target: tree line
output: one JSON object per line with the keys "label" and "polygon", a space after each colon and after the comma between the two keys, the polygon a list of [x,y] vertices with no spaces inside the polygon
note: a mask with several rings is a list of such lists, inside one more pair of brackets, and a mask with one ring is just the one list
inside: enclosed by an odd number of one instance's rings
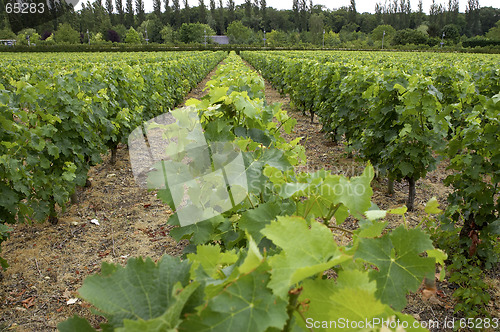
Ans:
{"label": "tree line", "polygon": [[[278,10],[267,6],[266,0],[248,0],[237,6],[233,0],[198,0],[198,6],[190,7],[187,0],[153,0],[153,11],[146,14],[144,0],[96,0],[82,4],[82,9],[76,11],[70,6],[64,6],[56,17],[31,29],[19,31],[16,36],[37,34],[42,42],[50,38],[73,42],[124,42],[131,29],[137,34],[132,40],[139,42],[176,44],[181,43],[203,43],[207,34],[228,35],[232,42],[244,44],[262,44],[264,31],[268,33],[268,43],[285,46],[297,44],[335,46],[374,46],[384,38],[395,43],[437,44],[445,38],[447,43],[456,43],[465,38],[483,36],[500,40],[500,9],[489,7],[480,7],[478,0],[467,0],[465,13],[459,13],[459,0],[450,0],[446,3],[433,2],[426,12],[420,0],[416,11],[412,11],[410,0],[396,0],[375,4],[374,13],[358,13],[355,0],[351,0],[349,6],[331,10],[310,0],[292,0],[292,10]],[[0,39],[14,36],[5,13],[0,13]],[[63,31],[56,38],[58,29]],[[6,0],[0,0],[2,6]]]}

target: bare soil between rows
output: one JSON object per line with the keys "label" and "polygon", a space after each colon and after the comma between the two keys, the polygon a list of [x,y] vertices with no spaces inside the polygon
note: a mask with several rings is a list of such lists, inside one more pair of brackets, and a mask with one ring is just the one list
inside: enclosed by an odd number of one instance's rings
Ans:
{"label": "bare soil between rows", "polygon": [[[90,304],[80,300],[72,303],[78,296],[77,291],[86,276],[98,273],[102,262],[125,264],[129,257],[146,256],[156,260],[165,254],[180,256],[187,241],[176,242],[168,235],[172,227],[165,225],[172,211],[156,197],[155,193],[140,188],[135,183],[126,146],[119,146],[116,165],[110,165],[110,155],[103,156],[103,163],[92,168],[89,174],[92,186],[78,190],[78,203],[70,206],[61,214],[58,224],[18,224],[12,226],[11,238],[2,244],[2,255],[11,264],[8,270],[2,273],[0,283],[0,331],[55,331],[58,323],[76,314],[88,319],[95,328],[103,321],[90,313]],[[294,133],[286,138],[303,137],[302,143],[306,148],[307,164],[304,168],[311,171],[323,168],[349,176],[358,175],[363,171],[365,165],[353,158],[348,158],[343,146],[335,144],[321,132],[321,125],[316,122],[310,123],[311,118],[291,109],[289,98],[281,95],[266,82],[266,98],[268,103],[278,102],[298,121]],[[424,300],[419,292],[409,295],[406,313],[411,314],[418,320],[439,320],[454,317],[453,308],[455,303],[452,297],[453,289],[446,281],[437,283],[441,296]],[[434,195],[444,207],[449,189],[442,184],[443,180],[449,173],[446,169],[446,163],[441,163],[439,167],[417,183],[416,211],[406,214],[410,225],[416,226],[424,215],[425,202]],[[406,183],[395,183],[395,194],[391,197],[386,195],[386,179],[380,179],[373,182],[373,200],[382,210],[405,205],[408,188]],[[493,316],[500,317],[500,275],[496,274],[486,280],[490,285],[491,300],[488,308]],[[206,83],[214,73],[215,69],[185,98],[201,98]],[[390,229],[402,224],[402,219],[390,216],[388,220]],[[355,221],[343,225],[348,228],[356,228]],[[342,234],[335,234],[336,239],[347,240]]]}

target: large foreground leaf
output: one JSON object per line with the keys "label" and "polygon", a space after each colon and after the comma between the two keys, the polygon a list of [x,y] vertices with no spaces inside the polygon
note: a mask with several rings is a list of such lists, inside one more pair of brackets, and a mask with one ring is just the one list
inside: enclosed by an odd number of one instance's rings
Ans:
{"label": "large foreground leaf", "polygon": [[308,279],[303,284],[303,290],[299,298],[299,302],[308,302],[307,309],[301,313],[305,320],[296,313],[295,317],[298,325],[307,330],[312,327],[314,331],[377,331],[383,326],[387,326],[388,321],[399,321],[401,326],[408,326],[411,331],[428,331],[422,328],[414,328],[415,321],[413,317],[396,312],[377,298],[375,294],[377,286],[375,281],[370,281],[368,273],[363,271],[348,270],[339,272],[337,280]]}
{"label": "large foreground leaf", "polygon": [[189,298],[197,288],[200,285],[197,283],[192,283],[183,289],[179,288],[174,291],[179,296],[176,296],[175,301],[162,316],[149,320],[124,320],[124,327],[116,329],[116,332],[177,332],[175,328],[180,322],[180,315],[185,305]]}
{"label": "large foreground leaf", "polygon": [[331,279],[326,280],[318,279],[313,280],[311,279],[306,280],[303,285],[303,291],[298,301],[310,301],[307,311],[303,314],[311,320],[304,322],[298,319],[300,325],[304,327],[308,322],[313,321],[328,322],[328,328],[323,324],[322,329],[317,323],[314,331],[325,330],[341,330],[340,325],[348,320],[358,322],[369,320],[375,317],[387,317],[386,310],[391,308],[389,308],[378,300],[375,295],[376,285],[374,281],[370,282],[368,273],[351,270],[339,273],[336,283]]}
{"label": "large foreground leaf", "polygon": [[96,332],[97,330],[92,327],[86,319],[79,317],[75,314],[74,316],[62,322],[57,325],[58,331],[63,332]]}
{"label": "large foreground leaf", "polygon": [[276,202],[272,201],[261,204],[254,209],[248,210],[241,214],[241,218],[239,221],[239,226],[250,234],[258,245],[264,236],[261,232],[262,229],[279,215],[292,214],[294,206],[292,204],[288,204],[281,202]]}
{"label": "large foreground leaf", "polygon": [[334,241],[330,230],[325,226],[316,222],[312,222],[310,229],[305,220],[299,217],[278,217],[278,221],[270,223],[262,232],[266,236],[273,241],[274,244],[283,249],[280,254],[272,256],[269,260],[272,270],[272,277],[269,286],[273,289],[274,293],[282,298],[286,298],[290,286],[299,282],[308,277],[326,270],[351,258],[342,254],[338,249]]}
{"label": "large foreground leaf", "polygon": [[349,179],[342,176],[334,186],[335,187],[333,191],[336,195],[334,199],[334,204],[343,203],[349,210],[352,215],[359,219],[362,219],[362,214],[370,208],[371,204],[370,199],[373,194],[373,191],[370,184],[374,176],[374,169],[369,163],[368,165],[360,176],[353,177]]}
{"label": "large foreground leaf", "polygon": [[376,295],[384,303],[390,304],[395,310],[402,310],[406,304],[406,299],[405,294],[409,291],[416,291],[425,276],[433,278],[435,267],[435,258],[423,257],[419,255],[427,250],[433,249],[432,243],[428,235],[419,229],[405,229],[402,225],[392,232],[380,238],[371,239],[361,238],[358,249],[354,257],[363,259],[365,261],[378,266],[378,271],[373,269],[370,273],[372,280],[376,280],[378,289]]}
{"label": "large foreground leaf", "polygon": [[[162,316],[176,301],[177,295],[173,292],[175,284],[179,282],[183,288],[189,284],[189,278],[190,264],[179,259],[166,255],[156,264],[149,258],[144,261],[142,258],[131,258],[125,267],[103,263],[102,274],[87,277],[79,291],[81,296],[98,308],[112,326],[117,327],[122,326],[124,319],[147,320]],[[175,288],[179,292],[183,292]]]}
{"label": "large foreground leaf", "polygon": [[220,294],[210,299],[202,312],[198,315],[191,315],[180,325],[180,330],[189,332],[194,331],[200,332],[207,331],[223,331],[254,332],[265,331],[269,328],[273,327],[281,330],[285,323],[287,318],[286,310],[287,302],[275,296],[266,286],[269,280],[269,276],[265,269],[261,269],[249,274],[241,277],[224,288]]}

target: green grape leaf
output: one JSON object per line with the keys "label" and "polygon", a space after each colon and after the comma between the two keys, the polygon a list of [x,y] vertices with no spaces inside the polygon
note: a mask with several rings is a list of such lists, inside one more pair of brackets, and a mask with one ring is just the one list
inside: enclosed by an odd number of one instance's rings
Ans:
{"label": "green grape leaf", "polygon": [[425,257],[421,257],[420,254],[428,250],[434,249],[429,236],[419,229],[405,229],[402,225],[390,233],[380,238],[372,239],[360,239],[359,246],[354,256],[377,266],[379,271],[373,269],[370,273],[371,280],[376,280],[378,289],[376,295],[382,302],[390,305],[397,310],[403,309],[406,304],[406,300],[405,293],[409,291],[416,291],[424,277],[430,277],[434,276],[435,262],[434,258]]}
{"label": "green grape leaf", "polygon": [[276,149],[265,149],[263,150],[246,152],[242,152],[246,167],[245,173],[247,177],[248,189],[249,193],[252,194],[259,195],[264,189],[268,182],[268,179],[264,176],[263,171],[266,165],[274,167],[281,170],[287,169],[291,166],[284,154],[283,151]]}
{"label": "green grape leaf", "polygon": [[96,332],[97,330],[92,327],[87,320],[76,315],[74,315],[74,316],[58,324],[57,327],[58,331],[63,332]]}
{"label": "green grape leaf", "polygon": [[246,236],[248,240],[248,250],[247,255],[242,263],[239,267],[239,272],[242,274],[246,274],[257,268],[262,263],[264,259],[257,246],[255,242],[248,232],[246,232]]}
{"label": "green grape leaf", "polygon": [[[303,290],[299,298],[299,302],[310,301],[307,311],[302,314],[308,318],[305,322],[301,319],[297,319],[299,325],[303,327],[317,322],[315,326],[308,326],[314,328],[314,331],[329,331],[341,329],[342,324],[347,324],[347,321],[358,322],[371,322],[375,317],[380,318],[388,317],[387,312],[391,310],[387,305],[382,303],[375,295],[376,289],[376,283],[373,281],[369,281],[368,273],[355,270],[340,271],[336,283],[331,279],[309,279],[304,282],[303,286]],[[330,322],[337,324],[330,326]],[[328,326],[322,325],[324,321]]]}
{"label": "green grape leaf", "polygon": [[214,87],[216,88],[211,88],[209,93],[210,99],[210,103],[214,104],[220,101],[225,99],[228,91],[230,89],[227,87]]}
{"label": "green grape leaf", "polygon": [[484,230],[492,234],[496,235],[500,235],[500,218],[496,220],[489,224],[488,225]]}
{"label": "green grape leaf", "polygon": [[432,250],[427,250],[427,253],[428,257],[431,257],[435,259],[437,265],[438,263],[442,268],[440,272],[439,280],[442,281],[444,280],[446,272],[445,268],[445,261],[448,257],[448,256],[443,250],[439,249],[430,249]]}
{"label": "green grape leaf", "polygon": [[373,191],[370,185],[374,175],[374,168],[369,164],[363,172],[361,176],[358,176],[348,179],[344,177],[340,177],[339,182],[335,184],[335,188],[333,191],[337,196],[333,202],[334,204],[343,203],[354,217],[361,219],[363,213],[369,209],[371,205],[371,196],[373,195]]}
{"label": "green grape leaf", "polygon": [[439,204],[437,201],[436,197],[432,197],[427,203],[425,208],[425,212],[428,214],[439,214],[443,211],[440,209],[439,208]]}
{"label": "green grape leaf", "polygon": [[387,213],[400,215],[404,215],[407,211],[409,209],[405,206],[401,207],[388,210]]}
{"label": "green grape leaf", "polygon": [[234,105],[236,106],[236,110],[241,111],[248,117],[251,118],[255,118],[258,113],[258,110],[252,102],[241,95],[234,97]]}
{"label": "green grape leaf", "polygon": [[94,275],[86,278],[79,292],[84,299],[96,306],[107,319],[110,324],[116,327],[121,326],[124,319],[138,319],[149,320],[163,315],[169,307],[175,303],[176,299],[173,292],[174,286],[177,282],[187,286],[190,279],[190,264],[179,259],[166,255],[156,264],[149,258],[144,261],[142,258],[130,258],[125,268],[117,265],[103,263],[101,275]]}
{"label": "green grape leaf", "polygon": [[60,150],[59,149],[56,145],[52,144],[49,144],[48,147],[48,151],[49,155],[53,156],[56,160],[57,159],[59,158],[59,154]]}
{"label": "green grape leaf", "polygon": [[195,282],[182,289],[181,283],[177,283],[173,290],[175,294],[179,294],[175,298],[175,302],[171,305],[163,315],[151,320],[132,320],[124,319],[124,328],[118,328],[114,331],[121,332],[141,332],[145,331],[152,332],[173,332],[178,331],[174,328],[180,323],[180,317],[183,309],[190,297],[200,285]]}
{"label": "green grape leaf", "polygon": [[180,326],[180,331],[195,331],[199,332],[210,331],[216,332],[221,331],[256,332],[265,331],[273,327],[278,329],[282,329],[287,319],[286,312],[287,302],[275,296],[266,286],[269,280],[269,275],[263,268],[255,271],[250,274],[244,275],[232,282],[226,287],[216,296],[210,299],[199,315],[188,315],[186,320]]}
{"label": "green grape leaf", "polygon": [[[225,219],[221,214],[212,218],[190,225],[181,227],[177,227],[172,229],[169,234],[177,241],[184,239],[189,239],[191,243],[195,245],[199,244],[203,244],[209,241],[215,230],[219,224],[223,223]],[[179,224],[176,214],[169,217],[169,224]]]}
{"label": "green grape leaf", "polygon": [[338,249],[334,241],[330,230],[325,226],[319,223],[312,221],[310,229],[304,219],[299,217],[278,217],[278,220],[268,225],[262,232],[267,237],[276,245],[282,248],[282,253],[273,256],[269,259],[269,263],[272,267],[270,287],[274,293],[282,298],[286,298],[290,287],[308,277],[321,272],[350,259],[350,257],[341,253]]}
{"label": "green grape leaf", "polygon": [[280,197],[285,198],[289,198],[293,196],[304,196],[306,191],[310,186],[310,184],[306,183],[293,182],[291,183],[287,183],[281,184],[277,186]]}
{"label": "green grape leaf", "polygon": [[76,174],[75,173],[77,169],[77,167],[74,163],[70,162],[66,162],[64,167],[63,169],[64,171],[61,176],[64,180],[69,182],[72,181],[76,178]]}
{"label": "green grape leaf", "polygon": [[[185,103],[185,105],[189,107],[190,106],[195,106],[195,107],[201,104],[202,102],[203,101],[193,98],[188,99]],[[203,104],[202,104],[203,106],[205,105]]]}
{"label": "green grape leaf", "polygon": [[334,213],[335,221],[337,225],[341,225],[349,216],[349,211],[347,207],[343,205],[340,205],[336,212]]}
{"label": "green grape leaf", "polygon": [[[0,205],[3,209],[8,210],[13,212],[15,211],[15,207],[18,203],[20,199],[16,191],[12,189],[0,181]],[[15,222],[14,216],[7,216],[2,216],[2,221],[9,222]],[[2,233],[6,231],[2,229]]]}
{"label": "green grape leaf", "polygon": [[397,89],[399,93],[402,94],[406,91],[406,88],[401,85],[402,84],[396,83],[393,87],[396,91]]}
{"label": "green grape leaf", "polygon": [[377,220],[378,219],[382,219],[386,217],[387,211],[383,210],[370,210],[365,212],[365,216],[371,221]]}
{"label": "green grape leaf", "polygon": [[400,163],[399,168],[401,171],[403,177],[409,175],[407,174],[412,174],[414,171],[414,167],[411,163],[403,161],[403,162]]}
{"label": "green grape leaf", "polygon": [[405,326],[405,325],[409,327],[408,330],[410,330],[410,328],[412,332],[428,332],[429,330],[423,327],[420,323],[416,321],[414,317],[410,315],[401,313],[399,312],[390,312],[391,314],[391,319],[396,322],[399,321],[399,325],[401,326]]}
{"label": "green grape leaf", "polygon": [[0,257],[0,266],[4,271],[7,270],[7,269],[9,266],[8,262],[4,258]]}
{"label": "green grape leaf", "polygon": [[263,144],[263,145],[268,146],[272,143],[271,139],[266,132],[260,129],[256,128],[252,128],[248,129],[244,127],[236,127],[234,130],[234,134],[239,137],[243,137],[250,138],[252,141]]}
{"label": "green grape leaf", "polygon": [[372,238],[380,236],[385,228],[387,226],[388,222],[383,222],[367,220],[362,220],[358,223],[360,227],[354,232],[360,237],[367,238]]}
{"label": "green grape leaf", "polygon": [[115,329],[114,331],[119,332],[146,332],[144,331],[151,332],[175,332],[179,331],[175,328],[170,328],[168,324],[160,317],[152,320],[146,320],[148,321],[142,320],[136,321],[128,320],[124,320],[124,327]]}
{"label": "green grape leaf", "polygon": [[220,246],[208,245],[198,245],[196,254],[188,254],[187,257],[193,263],[192,267],[192,271],[196,270],[200,264],[207,275],[214,279],[222,279],[226,277],[222,271],[223,267],[234,264],[238,260],[238,255],[233,251],[227,251],[222,253]]}
{"label": "green grape leaf", "polygon": [[255,241],[257,243],[261,243],[260,242],[264,236],[261,232],[262,229],[279,215],[290,213],[293,213],[293,206],[290,204],[284,204],[272,201],[261,204],[256,208],[245,211],[238,222],[239,227],[249,233]]}

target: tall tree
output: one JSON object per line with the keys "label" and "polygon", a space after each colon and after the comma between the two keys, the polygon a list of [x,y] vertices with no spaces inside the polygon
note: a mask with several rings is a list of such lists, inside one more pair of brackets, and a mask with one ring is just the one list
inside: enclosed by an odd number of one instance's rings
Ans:
{"label": "tall tree", "polygon": [[90,8],[94,22],[94,25],[91,27],[90,31],[94,33],[100,33],[104,36],[106,36],[108,30],[112,29],[111,21],[107,11],[99,2],[95,2]]}
{"label": "tall tree", "polygon": [[114,23],[113,10],[114,10],[113,5],[113,0],[106,0],[106,10],[110,18],[110,20],[113,24]]}
{"label": "tall tree", "polygon": [[399,7],[398,21],[400,21],[399,29],[409,28],[411,24],[410,15],[411,13],[410,0],[400,0]]}
{"label": "tall tree", "polygon": [[480,34],[481,31],[480,12],[479,10],[480,8],[478,0],[468,0],[466,7],[465,15],[467,24],[467,29],[466,34],[469,36],[474,36]]}
{"label": "tall tree", "polygon": [[251,0],[245,0],[244,6],[245,10],[245,17],[249,20],[251,19],[252,15],[252,5]]}
{"label": "tall tree", "polygon": [[257,18],[259,15],[259,6],[260,8],[259,0],[254,0],[253,9],[254,7],[254,13]]}
{"label": "tall tree", "polygon": [[448,5],[448,10],[446,20],[446,24],[457,24],[458,17],[459,11],[459,1],[457,0],[449,0]]}
{"label": "tall tree", "polygon": [[223,4],[223,0],[219,0],[219,15],[218,30],[218,34],[223,35],[225,32],[225,20]]}
{"label": "tall tree", "polygon": [[116,10],[118,14],[118,18],[116,23],[125,25],[125,20],[123,4],[123,0],[115,0],[115,4]]}
{"label": "tall tree", "polygon": [[299,0],[300,23],[300,31],[307,31],[308,25],[308,11],[307,0]]}
{"label": "tall tree", "polygon": [[397,17],[399,10],[399,5],[398,0],[392,0],[391,4],[390,2],[389,4],[388,13],[390,18],[389,19],[389,24],[398,29],[399,29],[400,23]]}
{"label": "tall tree", "polygon": [[210,0],[210,11],[212,16],[215,16],[216,10],[216,5],[215,0]]}
{"label": "tall tree", "polygon": [[171,15],[170,0],[165,0],[165,2],[163,20],[164,25],[170,25],[171,23]]}
{"label": "tall tree", "polygon": [[184,7],[183,12],[183,23],[190,23],[190,8],[188,2],[188,0],[183,0]]}
{"label": "tall tree", "polygon": [[445,17],[444,10],[442,4],[438,4],[433,0],[429,12],[429,21],[430,23],[428,32],[430,36],[435,37],[440,37],[441,35],[442,29],[444,26],[444,15]]}
{"label": "tall tree", "polygon": [[314,44],[318,45],[322,44],[323,30],[324,32],[323,15],[321,14],[312,14],[309,20],[309,26],[312,37],[312,40]]}
{"label": "tall tree", "polygon": [[260,0],[260,11],[262,19],[262,26],[264,30],[269,31],[270,31],[268,22],[267,17],[267,5],[266,0]]}
{"label": "tall tree", "polygon": [[127,28],[127,29],[133,26],[134,24],[134,14],[133,1],[131,0],[126,0],[126,10],[125,25]]}
{"label": "tall tree", "polygon": [[[215,0],[210,0],[210,14],[213,21],[217,22],[216,17],[216,5]],[[214,29],[215,30],[217,30],[217,24],[215,24]]]}
{"label": "tall tree", "polygon": [[92,25],[93,16],[90,11],[91,7],[90,3],[84,4],[86,3],[82,3],[82,9],[80,10],[79,21],[80,26],[79,27],[79,31],[83,33],[84,32],[88,29],[90,30]]}
{"label": "tall tree", "polygon": [[199,14],[199,22],[205,24],[207,23],[206,11],[206,7],[204,1],[205,0],[199,0],[199,4],[198,8]]}
{"label": "tall tree", "polygon": [[235,21],[235,4],[234,0],[228,0],[228,25]]}
{"label": "tall tree", "polygon": [[2,8],[2,10],[0,12],[0,30],[7,29],[11,30],[10,29],[10,22],[9,24],[7,13],[3,10],[5,7],[6,3],[4,3],[4,0],[0,0],[0,8]]}
{"label": "tall tree", "polygon": [[161,16],[161,4],[162,6],[161,0],[153,0],[153,12],[155,13],[157,18],[160,18]]}
{"label": "tall tree", "polygon": [[355,0],[350,0],[349,13],[349,21],[353,23],[356,23],[357,21],[357,13]]}
{"label": "tall tree", "polygon": [[180,5],[179,0],[173,0],[172,8],[173,12],[173,15],[171,21],[173,26],[177,29],[180,27],[181,23],[181,19]]}
{"label": "tall tree", "polygon": [[500,8],[487,7],[483,7],[479,9],[479,14],[481,26],[481,34],[485,34],[491,29],[496,27],[498,22],[500,18]]}
{"label": "tall tree", "polygon": [[293,4],[292,7],[294,15],[294,22],[300,22],[300,11],[299,0],[293,0]]}
{"label": "tall tree", "polygon": [[422,0],[419,0],[417,13],[415,15],[415,24],[417,27],[421,25],[424,19],[425,13],[424,15],[423,8],[423,4]]}
{"label": "tall tree", "polygon": [[145,20],[145,13],[144,0],[135,0],[135,3],[137,15],[137,24],[138,26],[142,24]]}
{"label": "tall tree", "polygon": [[439,13],[439,6],[436,2],[435,0],[432,0],[432,3],[429,9],[429,20],[431,24],[436,24],[437,22],[437,16]]}

